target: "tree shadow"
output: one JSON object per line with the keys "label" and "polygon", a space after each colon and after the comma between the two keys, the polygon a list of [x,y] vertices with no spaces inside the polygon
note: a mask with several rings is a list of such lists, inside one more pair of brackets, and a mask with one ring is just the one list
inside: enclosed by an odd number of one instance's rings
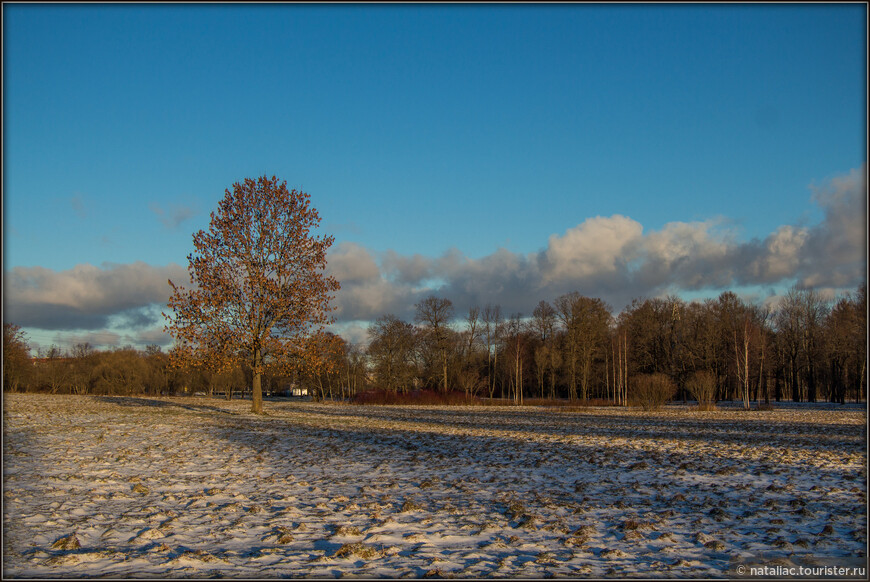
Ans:
{"label": "tree shadow", "polygon": [[99,402],[107,403],[125,407],[145,407],[168,408],[178,408],[198,412],[214,412],[227,415],[238,416],[238,413],[216,406],[201,404],[203,405],[185,403],[168,400],[160,400],[144,397],[104,396],[92,396],[91,398]]}
{"label": "tree shadow", "polygon": [[677,416],[663,415],[655,412],[639,415],[613,413],[561,411],[557,409],[532,410],[520,408],[513,410],[461,407],[421,407],[412,409],[412,414],[407,407],[378,406],[375,413],[368,406],[339,406],[332,408],[323,406],[307,410],[312,415],[337,418],[382,418],[389,421],[422,424],[448,423],[455,427],[509,432],[518,431],[581,438],[588,435],[626,438],[655,439],[663,438],[685,441],[705,442],[712,438],[719,441],[753,444],[785,445],[805,449],[823,448],[855,452],[862,452],[866,446],[864,425],[826,424],[823,431],[820,423],[791,420],[771,420],[754,412],[747,412],[745,420],[737,422],[730,418],[719,419],[686,415]]}
{"label": "tree shadow", "polygon": [[[694,448],[705,443],[788,448],[805,451],[824,449],[860,454],[866,451],[863,425],[833,425],[823,428],[812,423],[784,423],[800,428],[804,433],[785,432],[782,426],[769,426],[761,420],[748,424],[724,420],[711,423],[702,418],[687,418],[675,424],[663,423],[667,418],[628,417],[617,414],[586,415],[574,413],[569,419],[554,417],[546,412],[510,411],[506,420],[502,409],[493,414],[485,409],[457,413],[443,409],[402,409],[359,407],[290,406],[315,422],[299,424],[279,416],[247,419],[251,430],[240,430],[239,426],[208,426],[215,438],[260,449],[267,449],[278,458],[294,455],[294,448],[287,443],[288,436],[299,430],[306,431],[302,438],[340,444],[343,458],[364,458],[375,448],[384,459],[424,458],[423,467],[453,451],[467,452],[471,461],[476,450],[488,457],[484,463],[493,464],[492,451],[502,451],[498,469],[487,465],[486,470],[528,471],[531,478],[536,474],[535,468],[556,457],[568,462],[558,471],[548,471],[551,477],[557,472],[581,477],[584,472],[613,467],[611,459],[603,454],[599,439],[625,439],[635,453],[634,461],[648,460],[649,472],[637,473],[630,467],[620,468],[625,477],[633,479],[650,472],[670,477],[685,461],[688,475],[718,479],[723,462],[731,462],[739,473],[771,476],[768,472],[774,467],[802,467],[802,460],[760,460],[748,457],[743,447],[719,447],[714,459],[705,447]],[[688,444],[692,448],[671,452],[668,446],[658,447],[662,439]],[[341,420],[350,417],[371,418],[374,425],[358,426]],[[408,423],[404,426],[375,426],[378,419]],[[840,473],[841,468],[818,468],[819,473]],[[537,435],[543,438],[525,439],[521,433]],[[330,459],[324,458],[309,462],[322,461],[326,471]],[[639,448],[631,444],[633,439],[645,441]],[[317,426],[317,417],[325,419],[323,425]],[[557,477],[561,485],[569,481]],[[666,458],[666,466],[657,466]],[[828,434],[822,432],[839,429]]]}

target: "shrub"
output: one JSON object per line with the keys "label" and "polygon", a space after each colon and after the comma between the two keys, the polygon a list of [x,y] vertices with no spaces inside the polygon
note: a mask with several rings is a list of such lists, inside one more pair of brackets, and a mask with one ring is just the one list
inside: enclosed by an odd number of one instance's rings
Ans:
{"label": "shrub", "polygon": [[711,410],[715,409],[715,397],[717,385],[717,375],[711,370],[699,370],[692,375],[687,383],[686,387],[692,396],[697,400],[700,410]]}
{"label": "shrub", "polygon": [[631,381],[630,397],[633,405],[640,406],[645,410],[651,410],[659,408],[671,399],[676,393],[676,386],[670,377],[659,373],[634,376]]}

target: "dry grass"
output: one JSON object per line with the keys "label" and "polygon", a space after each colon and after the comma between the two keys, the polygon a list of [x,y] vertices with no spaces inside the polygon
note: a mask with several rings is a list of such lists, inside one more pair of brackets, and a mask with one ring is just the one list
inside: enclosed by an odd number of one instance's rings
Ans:
{"label": "dry grass", "polygon": [[354,543],[344,544],[333,554],[333,557],[340,558],[344,558],[352,556],[356,556],[363,559],[368,560],[382,556],[382,551],[374,547],[358,542]]}
{"label": "dry grass", "polygon": [[52,544],[51,548],[54,549],[69,550],[73,550],[81,548],[80,542],[75,533],[66,536],[61,538],[57,540]]}
{"label": "dry grass", "polygon": [[422,505],[413,500],[409,499],[404,502],[401,507],[401,512],[410,512],[424,509]]}
{"label": "dry grass", "polygon": [[337,527],[336,526],[333,536],[337,537],[360,536],[362,535],[362,531],[358,527],[354,526],[341,525]]}

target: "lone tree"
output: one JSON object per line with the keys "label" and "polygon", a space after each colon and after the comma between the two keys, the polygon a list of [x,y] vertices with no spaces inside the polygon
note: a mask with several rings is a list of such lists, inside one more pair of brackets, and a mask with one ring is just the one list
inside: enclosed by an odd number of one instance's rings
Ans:
{"label": "lone tree", "polygon": [[163,314],[167,321],[166,330],[176,339],[177,349],[173,351],[177,365],[199,364],[220,370],[238,364],[249,366],[252,372],[252,412],[261,414],[263,410],[261,381],[266,361],[305,363],[306,353],[302,345],[307,337],[332,321],[329,317],[331,294],[341,286],[333,277],[324,275],[327,251],[335,237],[315,237],[310,232],[320,224],[319,214],[310,204],[310,194],[287,189],[286,182],[264,176],[247,180],[226,191],[216,213],[212,211],[208,231],[201,230],[193,235],[195,252],[188,255],[191,289],[169,282],[173,292],[168,304],[170,314]]}

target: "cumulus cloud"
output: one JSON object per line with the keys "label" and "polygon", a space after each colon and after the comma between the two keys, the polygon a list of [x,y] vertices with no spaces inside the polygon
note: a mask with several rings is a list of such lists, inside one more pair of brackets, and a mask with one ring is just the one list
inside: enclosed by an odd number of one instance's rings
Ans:
{"label": "cumulus cloud", "polygon": [[666,224],[661,231],[651,232],[639,242],[639,264],[634,281],[636,287],[656,289],[668,285],[693,290],[726,286],[733,280],[738,248],[728,230],[717,231],[718,222],[713,221],[687,223],[677,222]]}
{"label": "cumulus cloud", "polygon": [[412,295],[413,287],[410,283],[395,283],[387,280],[373,255],[365,248],[354,243],[341,243],[327,256],[327,273],[341,282],[342,288],[338,293],[334,304],[335,310],[333,315],[344,322],[359,319],[368,319],[371,313],[388,313],[396,311],[406,311],[409,299]]}
{"label": "cumulus cloud", "polygon": [[364,321],[352,321],[348,322],[344,321],[328,326],[328,330],[340,336],[352,344],[362,346],[368,345],[370,338],[369,339],[368,329],[370,322]]}
{"label": "cumulus cloud", "polygon": [[139,328],[145,325],[142,314],[154,304],[166,304],[171,291],[166,281],[170,278],[177,282],[189,282],[186,269],[176,264],[157,268],[139,261],[131,264],[105,264],[100,267],[83,263],[65,271],[55,271],[41,267],[15,267],[6,274],[4,289],[7,319],[23,327],[46,329],[99,329],[107,326],[112,317],[121,316],[137,319]]}
{"label": "cumulus cloud", "polygon": [[481,259],[470,259],[454,248],[440,257],[404,256],[392,250],[377,257],[367,253],[365,260],[365,278],[345,280],[338,299],[352,319],[372,319],[389,312],[410,320],[414,304],[430,293],[452,299],[458,315],[472,305],[498,302],[506,313],[519,312],[528,315],[540,299],[550,300],[570,290],[605,299],[618,310],[634,298],[683,291],[723,290],[732,287],[799,283],[821,289],[853,289],[866,279],[866,170],[864,166],[812,189],[811,201],[823,209],[824,219],[816,226],[783,225],[763,239],[741,242],[723,219],[694,222],[673,222],[656,231],[645,232],[640,222],[621,215],[591,218],[561,234],[552,234],[543,250],[525,255],[502,249]]}
{"label": "cumulus cloud", "polygon": [[809,230],[806,243],[802,248],[802,262],[800,273],[803,285],[810,287],[821,287],[825,286],[842,287],[859,278],[866,278],[867,226],[867,187],[866,164],[846,175],[837,177],[819,187],[813,187],[813,201],[824,210],[824,219],[818,227]]}
{"label": "cumulus cloud", "polygon": [[327,273],[340,281],[352,284],[365,282],[380,277],[380,271],[372,255],[363,247],[354,243],[340,243],[328,256],[327,267]]}
{"label": "cumulus cloud", "polygon": [[802,252],[809,236],[809,229],[786,225],[780,227],[764,241],[758,244],[754,243],[747,245],[744,252],[747,256],[745,272],[743,279],[760,283],[772,283],[792,276],[797,272],[802,260]]}
{"label": "cumulus cloud", "polygon": [[[505,315],[517,312],[529,315],[539,300],[551,300],[570,291],[601,298],[619,310],[635,298],[682,291],[717,291],[739,286],[791,285],[794,281],[828,292],[855,289],[866,277],[867,216],[866,211],[866,165],[811,189],[811,199],[823,212],[821,223],[810,226],[782,225],[764,238],[741,242],[722,220],[668,223],[659,230],[645,232],[640,222],[622,215],[594,217],[549,238],[541,250],[523,255],[502,248],[487,256],[473,260],[454,247],[437,258],[393,252],[375,253],[356,243],[340,243],[329,253],[327,270],[343,284],[335,299],[336,329],[353,341],[363,341],[368,322],[389,313],[408,320],[413,318],[415,304],[430,293],[451,299],[460,318],[470,305],[500,304]],[[187,283],[187,270],[179,265],[156,267],[139,262],[126,265],[81,265],[59,272],[39,267],[15,267],[5,275],[6,320],[25,327],[55,330],[84,330],[95,333],[122,328],[128,331],[120,340],[126,343],[168,345],[157,306],[164,305],[171,292],[166,279]]]}
{"label": "cumulus cloud", "polygon": [[620,215],[616,215],[609,217],[597,217],[588,219],[576,227],[569,229],[563,236],[551,235],[547,248],[542,255],[542,283],[546,285],[559,281],[590,277],[597,279],[606,279],[625,271],[628,264],[635,258],[642,235],[642,225],[636,221]]}
{"label": "cumulus cloud", "polygon": [[411,256],[402,256],[392,250],[388,250],[381,258],[381,263],[385,277],[390,280],[400,284],[417,284],[431,277],[432,269],[432,260],[419,254],[415,254]]}

